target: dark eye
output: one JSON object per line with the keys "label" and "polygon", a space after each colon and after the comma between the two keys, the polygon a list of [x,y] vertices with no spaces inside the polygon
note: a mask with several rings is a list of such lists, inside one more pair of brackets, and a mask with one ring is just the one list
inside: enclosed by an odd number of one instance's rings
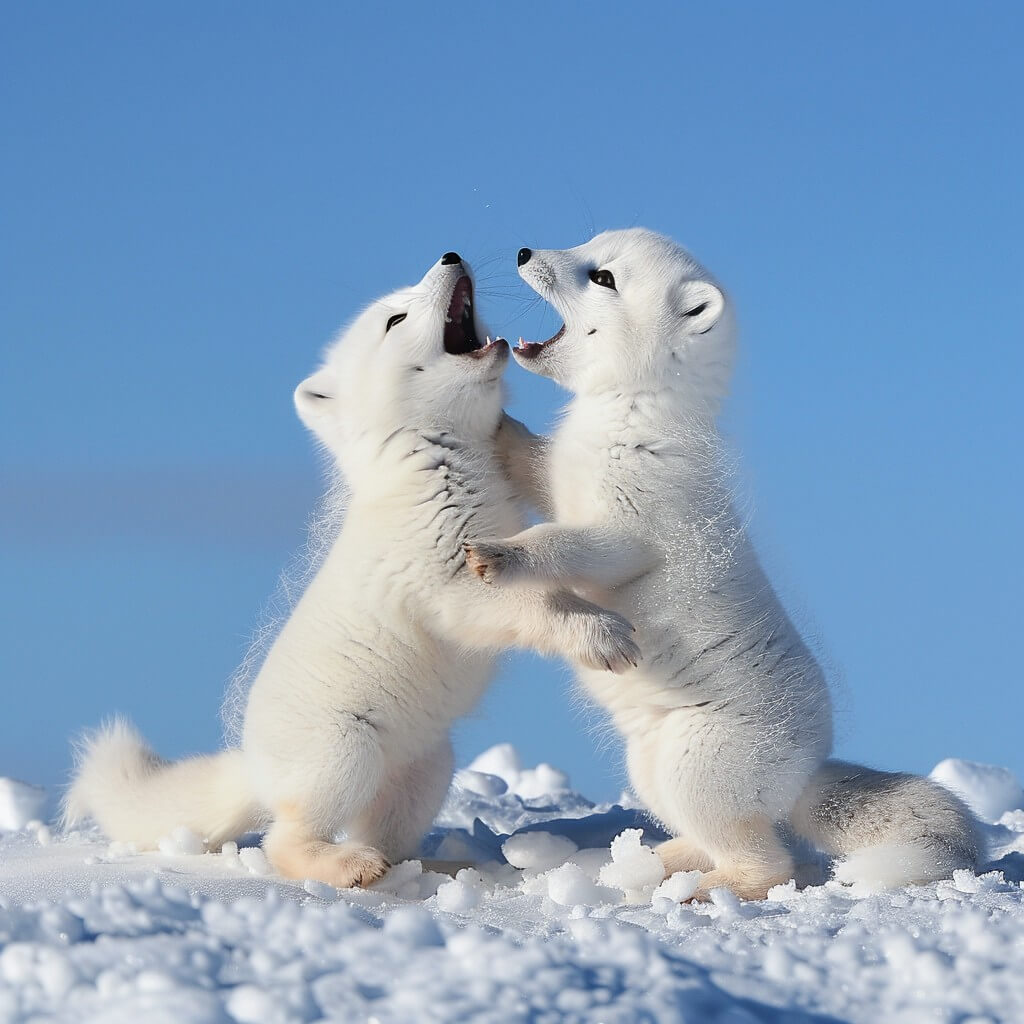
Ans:
{"label": "dark eye", "polygon": [[385,330],[385,335],[393,327],[405,320],[407,317],[407,313],[400,313],[392,316],[388,319]]}
{"label": "dark eye", "polygon": [[606,270],[597,269],[590,271],[589,276],[590,281],[600,286],[616,290],[615,280],[611,272]]}
{"label": "dark eye", "polygon": [[707,307],[707,303],[702,303],[685,312],[684,316],[691,317],[695,317],[701,314]]}

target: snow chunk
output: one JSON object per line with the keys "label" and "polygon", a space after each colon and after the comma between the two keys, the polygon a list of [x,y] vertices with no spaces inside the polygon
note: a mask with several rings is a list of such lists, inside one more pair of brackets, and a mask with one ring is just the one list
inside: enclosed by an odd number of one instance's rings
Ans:
{"label": "snow chunk", "polygon": [[609,890],[594,883],[578,865],[571,863],[566,863],[542,876],[547,884],[548,897],[555,903],[563,907],[588,906],[596,906],[609,901],[609,896],[614,895]]}
{"label": "snow chunk", "polygon": [[1024,790],[1018,780],[1008,769],[998,766],[951,758],[942,761],[933,770],[930,777],[962,798],[976,815],[989,822],[996,822],[1006,812],[1024,808]]}
{"label": "snow chunk", "polygon": [[509,864],[519,869],[539,872],[543,872],[565,863],[578,849],[575,843],[565,837],[542,831],[524,831],[513,835],[502,844],[502,852]]}
{"label": "snow chunk", "polygon": [[338,895],[338,891],[332,886],[319,880],[308,878],[303,881],[303,887],[304,891],[317,898],[329,902],[335,900]]}
{"label": "snow chunk", "polygon": [[[672,906],[689,900],[694,894],[699,886],[701,872],[697,870],[676,872],[656,887],[652,895],[652,906],[656,911],[667,912]],[[668,901],[668,906],[662,901]]]}
{"label": "snow chunk", "polygon": [[263,876],[271,874],[271,867],[261,847],[246,847],[238,850],[237,855],[242,864],[251,874]]}
{"label": "snow chunk", "polygon": [[184,826],[179,826],[173,830],[170,836],[162,838],[158,841],[158,847],[161,853],[168,855],[200,855],[206,852],[205,845],[202,839],[188,828]]}
{"label": "snow chunk", "polygon": [[466,915],[478,905],[483,895],[484,889],[483,879],[479,872],[471,868],[466,868],[459,871],[454,879],[444,882],[438,887],[436,895],[439,909],[451,913]]}
{"label": "snow chunk", "polygon": [[0,831],[20,831],[32,820],[40,818],[46,797],[45,789],[10,778],[0,777]]}
{"label": "snow chunk", "polygon": [[602,885],[623,890],[628,902],[647,902],[651,897],[653,888],[661,883],[665,876],[664,864],[654,851],[641,843],[643,832],[639,829],[627,829],[613,839],[610,846],[612,862],[602,868],[598,880]]}

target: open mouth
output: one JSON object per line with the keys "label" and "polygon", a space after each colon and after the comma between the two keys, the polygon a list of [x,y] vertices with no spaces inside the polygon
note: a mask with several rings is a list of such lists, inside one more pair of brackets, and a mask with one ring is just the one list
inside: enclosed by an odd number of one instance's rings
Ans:
{"label": "open mouth", "polygon": [[550,338],[544,341],[537,342],[529,341],[520,338],[516,350],[515,350],[517,357],[525,359],[532,359],[537,357],[548,346],[558,341],[566,333],[566,326],[564,322],[557,332]]}
{"label": "open mouth", "polygon": [[477,334],[473,312],[473,291],[471,279],[464,274],[456,281],[445,320],[443,343],[446,352],[455,355],[464,355],[480,350],[483,346]]}
{"label": "open mouth", "polygon": [[467,355],[478,358],[507,343],[501,338],[481,340],[476,329],[473,307],[473,291],[471,279],[464,274],[455,283],[451,300],[446,314],[443,341],[443,345],[446,352],[453,355]]}

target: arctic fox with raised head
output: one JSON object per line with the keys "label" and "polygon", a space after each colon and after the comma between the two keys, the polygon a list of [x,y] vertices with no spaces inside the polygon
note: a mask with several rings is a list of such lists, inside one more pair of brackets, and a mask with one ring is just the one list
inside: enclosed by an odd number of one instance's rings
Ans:
{"label": "arctic fox with raised head", "polygon": [[273,867],[285,877],[317,879],[339,887],[371,883],[386,872],[389,862],[412,855],[443,801],[453,771],[449,726],[475,705],[491,675],[494,653],[505,646],[528,647],[619,672],[638,659],[629,623],[569,592],[540,588],[506,591],[484,589],[466,569],[464,543],[471,536],[512,534],[523,525],[516,499],[497,457],[494,440],[502,418],[502,375],[509,350],[504,341],[487,342],[475,312],[471,271],[456,253],[446,253],[417,285],[386,296],[365,310],[328,350],[322,367],[299,386],[294,395],[299,415],[339,464],[351,493],[340,533],[269,651],[247,698],[241,749],[169,764],[150,752],[131,728],[117,721],[86,740],[65,807],[68,823],[91,816],[111,838],[152,846],[178,826],[187,826],[213,848],[249,829],[270,825],[263,845]]}
{"label": "arctic fox with raised head", "polygon": [[712,276],[672,240],[644,229],[607,232],[572,250],[519,251],[520,274],[565,320],[559,331],[545,343],[521,342],[515,357],[525,369],[553,378],[575,394],[550,443],[521,430],[504,429],[508,469],[552,520],[503,541],[481,537],[468,550],[471,565],[492,590],[560,583],[618,611],[636,624],[643,662],[619,678],[582,670],[582,683],[610,713],[626,741],[629,777],[638,795],[676,837],[658,848],[668,872],[698,869],[704,873],[697,899],[724,885],[744,898],[760,898],[793,875],[792,859],[776,830],[784,822],[828,853],[848,858],[836,870],[840,878],[885,885],[933,880],[975,863],[980,849],[975,823],[963,803],[929,780],[828,760],[832,741],[831,701],[823,673],[774,592],[731,501],[721,464],[716,418],[730,380],[737,334],[731,304]]}

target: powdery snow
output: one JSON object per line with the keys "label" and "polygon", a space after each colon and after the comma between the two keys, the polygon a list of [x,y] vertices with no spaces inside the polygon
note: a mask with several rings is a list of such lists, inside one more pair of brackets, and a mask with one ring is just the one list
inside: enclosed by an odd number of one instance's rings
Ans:
{"label": "powdery snow", "polygon": [[[154,854],[140,854],[88,831],[60,837],[19,809],[20,830],[0,837],[0,1022],[43,1021],[167,1024],[194,1022],[425,1021],[695,1021],[832,1021],[973,1024],[1024,1019],[1024,808],[1006,806],[1017,780],[996,768],[945,761],[934,777],[956,789],[988,818],[992,863],[980,874],[960,870],[948,882],[868,895],[831,881],[798,891],[794,883],[775,887],[761,903],[745,903],[718,889],[708,905],[684,904],[699,883],[699,872],[681,872],[663,881],[649,845],[664,836],[635,807],[593,804],[569,788],[567,776],[548,765],[524,770],[513,747],[489,750],[456,777],[447,805],[423,848],[424,857],[473,861],[452,878],[416,861],[399,864],[373,890],[337,890],[311,879],[299,884],[274,878],[254,836],[217,854],[194,854],[198,837],[177,829]],[[0,783],[0,812],[9,809],[4,794],[19,791]]]}

